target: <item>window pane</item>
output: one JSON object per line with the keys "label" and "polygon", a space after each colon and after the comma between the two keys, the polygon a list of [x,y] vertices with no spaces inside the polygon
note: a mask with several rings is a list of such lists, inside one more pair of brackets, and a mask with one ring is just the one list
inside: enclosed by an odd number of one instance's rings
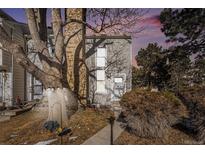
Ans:
{"label": "window pane", "polygon": [[114,82],[117,83],[122,83],[123,82],[122,78],[114,78]]}
{"label": "window pane", "polygon": [[34,85],[34,90],[33,88],[34,92],[33,94],[36,95],[42,95],[43,93],[43,89],[41,85]]}
{"label": "window pane", "polygon": [[105,81],[97,81],[97,92],[100,93],[106,93],[105,85]]}
{"label": "window pane", "polygon": [[97,57],[106,57],[106,48],[97,48]]}
{"label": "window pane", "polygon": [[33,83],[34,81],[34,85],[41,85],[42,84],[38,79],[37,81],[34,77]]}
{"label": "window pane", "polygon": [[105,70],[97,70],[97,80],[105,80]]}
{"label": "window pane", "polygon": [[97,67],[105,67],[105,58],[97,58]]}

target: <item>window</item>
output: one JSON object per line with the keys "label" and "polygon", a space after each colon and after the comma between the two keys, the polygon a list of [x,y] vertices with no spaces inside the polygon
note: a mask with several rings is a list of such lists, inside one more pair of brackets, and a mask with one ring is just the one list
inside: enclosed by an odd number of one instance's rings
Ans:
{"label": "window", "polygon": [[100,93],[106,93],[105,84],[105,70],[97,70],[97,92]]}
{"label": "window", "polygon": [[39,80],[35,79],[35,76],[33,79],[33,93],[34,97],[36,95],[42,95],[43,93],[43,88],[42,84]]}
{"label": "window", "polygon": [[97,93],[106,93],[105,82],[106,81],[97,81]]}
{"label": "window", "polygon": [[105,67],[106,63],[106,48],[97,48],[97,59],[96,57],[97,65],[96,63],[97,67]]}
{"label": "window", "polygon": [[106,48],[97,48],[97,57],[106,57]]}
{"label": "window", "polygon": [[43,93],[43,89],[42,85],[34,85],[33,90],[33,95],[42,95]]}
{"label": "window", "polygon": [[114,82],[117,83],[122,83],[123,81],[123,79],[119,77],[115,77],[117,78],[114,78]]}
{"label": "window", "polygon": [[97,78],[98,82],[100,80],[105,80],[105,70],[97,70]]}
{"label": "window", "polygon": [[106,88],[105,79],[105,74],[106,58],[107,54],[106,52],[106,48],[97,48],[96,60],[96,64],[99,69],[100,67],[100,70],[97,70],[96,74],[97,82],[97,93],[106,93],[106,89],[105,86]]}
{"label": "window", "polygon": [[98,58],[97,56],[97,67],[105,67],[106,63],[105,62],[105,58]]}

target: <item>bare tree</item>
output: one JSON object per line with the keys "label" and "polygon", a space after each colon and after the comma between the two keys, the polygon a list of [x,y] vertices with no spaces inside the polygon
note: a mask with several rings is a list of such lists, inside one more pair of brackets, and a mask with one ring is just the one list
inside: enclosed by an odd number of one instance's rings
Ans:
{"label": "bare tree", "polygon": [[[87,18],[87,20],[78,20],[74,18],[70,18],[66,19],[62,16],[61,9],[51,9],[51,19],[52,31],[54,38],[54,57],[49,52],[47,41],[47,28],[48,30],[47,21],[47,9],[36,9],[28,8],[30,9],[25,9],[29,31],[35,47],[35,52],[38,56],[42,64],[42,68],[40,68],[33,63],[22,46],[10,38],[1,25],[0,28],[0,42],[4,50],[13,54],[18,64],[20,64],[26,71],[30,73],[38,80],[43,84],[44,89],[54,88],[55,89],[59,88],[60,89],[66,88],[67,98],[60,98],[68,104],[68,110],[71,116],[76,110],[78,105],[77,100],[75,95],[69,86],[68,81],[66,75],[68,70],[67,69],[66,48],[69,44],[69,38],[66,38],[64,28],[72,23],[78,23],[84,25],[90,34],[105,34],[109,32],[109,34],[113,33],[114,34],[124,34],[135,33],[143,30],[135,25],[141,19],[144,14],[143,9],[87,9],[84,14]],[[65,97],[59,94],[58,97]],[[77,34],[79,32],[75,32],[73,35]]]}

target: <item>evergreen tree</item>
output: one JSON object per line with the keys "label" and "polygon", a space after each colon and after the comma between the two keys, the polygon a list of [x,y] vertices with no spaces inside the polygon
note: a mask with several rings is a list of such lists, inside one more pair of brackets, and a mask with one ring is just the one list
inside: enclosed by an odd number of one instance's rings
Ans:
{"label": "evergreen tree", "polygon": [[162,47],[158,46],[157,43],[149,43],[147,47],[148,48],[142,49],[141,48],[136,57],[137,62],[141,67],[141,73],[143,73],[143,75],[141,75],[143,78],[143,85],[145,85],[149,87],[156,87],[160,89],[164,88],[170,77],[167,70],[165,55],[162,49]]}
{"label": "evergreen tree", "polygon": [[188,75],[190,67],[191,67],[191,62],[189,54],[180,47],[173,47],[167,50],[167,58],[169,62],[168,66],[169,64],[168,70],[171,78],[170,79],[168,85],[169,89],[171,89],[175,91],[179,91],[182,87],[187,86],[188,86],[189,75]]}
{"label": "evergreen tree", "polygon": [[196,8],[198,9],[174,9],[176,10],[169,9],[165,9],[161,12],[160,19],[160,20],[162,24],[162,30],[168,39],[167,41],[176,42],[177,44],[182,46],[187,52],[194,53],[204,53],[205,51],[205,9],[200,9]]}

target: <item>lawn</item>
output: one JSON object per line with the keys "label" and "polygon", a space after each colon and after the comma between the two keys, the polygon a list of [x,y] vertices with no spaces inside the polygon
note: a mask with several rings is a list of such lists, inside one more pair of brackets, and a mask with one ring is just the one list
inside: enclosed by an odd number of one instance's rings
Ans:
{"label": "lawn", "polygon": [[[52,144],[60,144],[60,139],[55,133],[51,133],[42,127],[45,122],[47,117],[47,113],[38,111],[31,111],[29,112],[28,112],[12,118],[10,121],[0,123],[0,144],[10,144],[14,145],[19,144],[35,144],[41,141],[43,141],[51,139],[58,139],[57,141]],[[93,135],[108,124],[107,118],[111,116],[112,112],[108,110],[107,110],[106,110],[84,109],[86,110],[79,110],[76,114],[72,116],[68,123],[72,131],[69,135],[63,137],[63,144],[81,144],[87,139]]]}

